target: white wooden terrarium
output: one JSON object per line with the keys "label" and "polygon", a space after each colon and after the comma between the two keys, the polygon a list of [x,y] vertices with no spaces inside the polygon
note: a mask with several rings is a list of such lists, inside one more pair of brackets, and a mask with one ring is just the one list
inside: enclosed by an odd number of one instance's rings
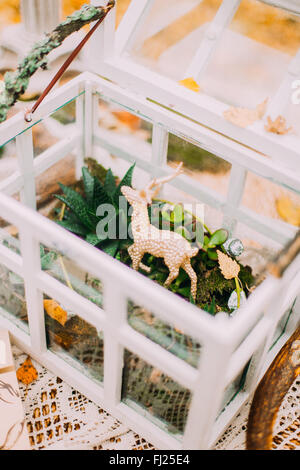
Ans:
{"label": "white wooden terrarium", "polygon": [[[299,110],[291,100],[293,81],[299,78],[299,54],[274,49],[232,29],[230,25],[243,2],[236,0],[224,0],[208,20],[197,23],[197,11],[202,2],[198,0],[176,1],[133,0],[119,27],[115,32],[113,10],[92,40],[85,57],[89,71],[72,80],[49,95],[36,112],[32,123],[25,122],[21,112],[0,125],[0,142],[3,147],[14,146],[19,168],[0,182],[0,216],[2,220],[0,252],[1,297],[0,326],[8,328],[15,341],[22,349],[159,448],[170,449],[206,449],[212,446],[254,390],[261,375],[300,321],[300,304],[297,298],[300,291],[299,255],[291,264],[281,279],[267,277],[232,318],[226,315],[212,316],[129,268],[60,227],[37,211],[39,180],[60,162],[73,165],[78,179],[86,157],[92,157],[121,176],[132,161],[137,163],[135,186],[141,185],[151,177],[171,173],[168,140],[172,134],[186,146],[191,145],[228,163],[226,191],[204,184],[190,171],[172,181],[165,191],[174,199],[202,203],[209,224],[226,227],[231,235],[250,240],[249,249],[260,247],[260,255],[279,250],[296,234],[296,227],[256,212],[243,203],[250,175],[294,193],[300,193],[299,134],[276,135],[266,131],[264,118],[243,129],[225,119],[223,113],[230,105],[252,107],[269,96],[267,115],[275,117],[280,114],[293,117]],[[45,316],[43,299],[54,299],[67,310],[70,318],[78,317],[83,323],[85,332],[72,350],[61,346]],[[113,127],[108,109],[140,118],[140,127],[128,133]],[[196,23],[187,35],[175,38],[171,33],[173,23],[192,12]],[[43,124],[55,137],[44,150],[37,149],[33,136]],[[284,10],[277,10],[296,18],[300,11],[296,1],[272,1]],[[57,114],[73,104],[76,108],[74,120],[65,124],[58,123]],[[142,320],[133,305],[150,316],[153,327],[143,334],[138,326]],[[163,50],[153,52],[144,44],[155,35],[163,36]],[[191,76],[200,84],[200,93],[191,91],[177,82]],[[46,250],[53,249],[58,255],[54,269],[47,269]],[[155,334],[157,324],[165,333],[165,341],[158,341]],[[217,59],[230,44],[232,52],[221,62]],[[11,236],[6,226],[17,227],[18,237]],[[250,77],[248,67],[254,67],[256,59],[260,65]],[[226,59],[231,62],[227,77],[221,74],[228,69]],[[186,353],[191,344],[193,353],[192,357]],[[153,406],[152,399],[159,400],[159,406]],[[246,49],[247,62],[242,61]]]}

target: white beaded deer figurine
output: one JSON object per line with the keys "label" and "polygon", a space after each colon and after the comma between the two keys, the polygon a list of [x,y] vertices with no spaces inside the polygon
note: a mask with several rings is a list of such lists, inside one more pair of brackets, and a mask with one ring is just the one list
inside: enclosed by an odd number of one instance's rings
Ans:
{"label": "white beaded deer figurine", "polygon": [[150,268],[141,262],[145,253],[149,253],[156,257],[162,257],[169,270],[169,275],[164,285],[168,287],[174,279],[178,276],[180,267],[183,268],[191,279],[191,294],[193,299],[196,300],[197,286],[197,276],[191,265],[190,259],[198,253],[198,248],[192,248],[188,241],[178,233],[167,230],[160,230],[150,223],[147,206],[158,193],[163,185],[177,176],[182,172],[182,162],[176,170],[174,174],[164,178],[152,180],[144,190],[135,190],[127,186],[121,188],[122,193],[133,208],[132,220],[131,223],[134,242],[129,248],[128,252],[132,260],[132,266],[136,271],[140,268],[150,273]]}

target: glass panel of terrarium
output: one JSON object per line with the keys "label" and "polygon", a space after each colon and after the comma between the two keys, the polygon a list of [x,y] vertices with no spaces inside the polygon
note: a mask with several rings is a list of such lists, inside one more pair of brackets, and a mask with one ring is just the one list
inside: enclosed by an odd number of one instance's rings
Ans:
{"label": "glass panel of terrarium", "polygon": [[185,174],[211,189],[224,195],[227,193],[230,174],[231,164],[225,160],[202,148],[175,135],[170,133],[169,138],[167,159],[170,166],[175,167],[178,162],[183,162],[183,169]]}
{"label": "glass panel of terrarium", "polygon": [[238,261],[244,265],[251,267],[253,275],[258,274],[265,266],[267,262],[271,261],[276,254],[282,249],[282,244],[280,244],[269,237],[259,232],[259,229],[255,230],[244,223],[238,222],[232,236],[241,240],[244,247],[243,253],[238,257]]}
{"label": "glass panel of terrarium", "polygon": [[191,215],[195,216],[203,226],[211,232],[220,228],[223,220],[223,213],[219,210],[209,204],[205,203],[201,199],[201,197],[197,198],[188,193],[188,187],[186,191],[181,191],[170,184],[166,184],[163,189],[161,199],[165,201],[167,205],[164,209],[168,211],[171,211],[175,209],[175,205],[183,205],[184,211]]}
{"label": "glass panel of terrarium", "polygon": [[[0,217],[0,244],[13,251],[17,254],[20,254],[19,230],[19,228],[3,218]],[[12,198],[19,200],[19,194],[15,194]]]}
{"label": "glass panel of terrarium", "polygon": [[[35,186],[37,206],[38,211],[51,219],[56,217],[55,209],[59,206],[58,201],[55,197],[56,194],[62,194],[59,183],[74,188],[80,189],[81,164],[77,169],[77,159],[78,145],[71,142],[79,131],[76,122],[76,100],[80,95],[65,103],[32,127],[33,147],[36,169]],[[88,166],[83,158],[82,166]],[[56,151],[56,145],[63,145]],[[52,150],[54,154],[48,156]]]}
{"label": "glass panel of terrarium", "polygon": [[64,103],[50,114],[44,117],[38,122],[32,126],[33,143],[34,151],[34,158],[53,146],[59,141],[68,137],[73,137],[76,124],[76,98]]}
{"label": "glass panel of terrarium", "polygon": [[82,268],[73,260],[56,250],[40,245],[41,263],[42,270],[82,296],[102,308],[103,297],[102,296],[102,284],[100,280]]}
{"label": "glass panel of terrarium", "polygon": [[76,160],[74,152],[69,152],[68,154],[57,161],[56,160],[46,169],[35,177],[35,184],[37,207],[38,211],[50,219],[58,220],[60,216],[60,211],[63,207],[61,202],[54,196],[63,194],[59,184],[63,184],[66,186],[79,189],[81,184],[79,179],[76,178]]}
{"label": "glass panel of terrarium", "polygon": [[299,212],[300,202],[300,186],[298,190],[299,191],[293,190],[248,171],[245,183],[244,193],[242,199],[241,204],[260,216],[283,221],[293,226],[296,226],[300,224]]}
{"label": "glass panel of terrarium", "polygon": [[132,0],[120,0],[116,2],[116,28],[118,27]]}
{"label": "glass panel of terrarium", "polygon": [[291,97],[291,99],[288,104],[284,109],[281,114],[286,120],[287,126],[287,128],[293,127],[290,131],[290,134],[299,136],[300,134],[300,82],[299,80],[298,90],[296,90],[298,94]]}
{"label": "glass panel of terrarium", "polygon": [[297,299],[295,299],[292,304],[287,310],[278,322],[276,326],[276,328],[271,345],[271,349],[275,346],[285,332],[286,332],[289,322],[294,319],[294,315],[296,314],[296,309],[295,305]]}
{"label": "glass panel of terrarium", "polygon": [[163,429],[176,437],[181,438],[184,431],[189,410],[192,395],[190,391],[179,384],[170,377],[166,375],[159,369],[146,362],[132,352],[125,350],[124,355],[124,362],[122,388],[122,401],[135,410],[144,416],[145,412],[148,419]]}
{"label": "glass panel of terrarium", "polygon": [[225,389],[223,393],[223,395],[221,403],[219,410],[219,415],[223,412],[226,407],[230,404],[239,393],[242,389],[245,383],[251,359],[247,363],[237,375],[234,380],[230,383],[228,385]]}
{"label": "glass panel of terrarium", "polygon": [[126,55],[139,64],[147,67],[154,71],[171,78],[177,81],[182,79],[184,71],[186,70],[205,35],[206,28],[214,17],[221,2],[220,1],[214,2],[210,0],[166,0],[163,2],[159,0],[155,0],[144,20],[139,23],[137,32],[125,51]]}
{"label": "glass panel of terrarium", "polygon": [[48,125],[49,119],[50,118],[46,119],[36,124],[32,127],[33,149],[34,157],[36,157],[58,142],[59,139],[55,136],[55,133],[50,130]]}
{"label": "glass panel of terrarium", "polygon": [[6,181],[12,174],[18,170],[17,152],[16,147],[16,142],[15,138],[10,140],[5,144],[0,147],[0,182],[2,188]]}
{"label": "glass panel of terrarium", "polygon": [[300,47],[300,17],[286,11],[264,3],[258,0],[242,0],[240,5],[230,25],[225,31],[211,60],[199,83],[202,91],[230,105],[252,109],[275,94],[287,71],[290,63]]}
{"label": "glass panel of terrarium", "polygon": [[103,343],[103,332],[98,330],[93,326],[84,320],[75,312],[65,308],[64,306],[46,295],[44,295],[44,305],[47,345],[50,350],[71,365],[90,378],[97,381],[103,381],[104,354]]}
{"label": "glass panel of terrarium", "polygon": [[[129,300],[128,303],[128,322],[132,328],[158,344],[171,353],[193,366],[197,368],[201,347],[198,341],[186,334],[181,329],[167,323],[145,308],[137,305],[133,301]],[[189,285],[185,288],[188,293],[184,292],[183,283],[180,292],[183,292],[189,298]],[[161,269],[159,274],[163,275],[163,279],[165,280],[168,274]]]}
{"label": "glass panel of terrarium", "polygon": [[3,316],[14,322],[18,326],[22,329],[28,332],[28,321],[24,282],[23,278],[14,272],[10,270],[4,265],[0,263],[0,316]]}
{"label": "glass panel of terrarium", "polygon": [[[102,151],[101,156],[104,166],[109,167],[111,166],[109,157],[119,157],[132,160],[130,161],[142,160],[149,161],[151,157],[152,123],[134,114],[128,109],[113,101],[100,99],[97,112],[96,135],[94,142],[96,146],[96,157],[99,153],[99,147]],[[121,167],[118,173],[116,168],[116,175],[121,176],[124,171],[120,162]],[[126,165],[124,161],[123,165],[124,169]]]}

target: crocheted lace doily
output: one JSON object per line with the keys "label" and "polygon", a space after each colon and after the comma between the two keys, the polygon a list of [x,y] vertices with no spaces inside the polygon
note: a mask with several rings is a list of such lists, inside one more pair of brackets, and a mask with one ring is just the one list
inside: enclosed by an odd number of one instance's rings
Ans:
{"label": "crocheted lace doily", "polygon": [[[82,395],[35,361],[32,361],[38,372],[38,380],[27,387],[19,383],[31,446],[34,450],[49,449],[57,449],[66,450],[70,449],[119,450],[150,450],[154,448],[151,444]],[[278,415],[274,431],[273,449],[300,449],[300,376],[290,389],[283,402]],[[251,403],[247,403],[217,443],[214,449],[227,450],[240,450],[245,449],[246,426]],[[16,368],[22,364],[27,356],[14,345],[13,350]]]}

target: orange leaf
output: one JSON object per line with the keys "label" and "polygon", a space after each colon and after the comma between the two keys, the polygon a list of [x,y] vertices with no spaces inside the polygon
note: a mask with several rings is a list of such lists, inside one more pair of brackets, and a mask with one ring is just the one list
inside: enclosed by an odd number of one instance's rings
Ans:
{"label": "orange leaf", "polygon": [[44,302],[44,308],[46,312],[49,316],[57,321],[63,326],[64,326],[67,320],[67,312],[64,310],[62,308],[55,300],[51,299],[45,299]]}
{"label": "orange leaf", "polygon": [[138,117],[126,111],[113,111],[112,114],[123,124],[127,126],[132,130],[134,131],[139,129],[141,125],[141,119]]}
{"label": "orange leaf", "polygon": [[179,84],[193,91],[198,92],[200,91],[200,87],[198,83],[191,77],[190,78],[186,78],[180,81],[179,80]]}
{"label": "orange leaf", "polygon": [[276,201],[276,208],[279,215],[282,219],[291,224],[300,227],[300,205],[297,205],[291,201],[289,197],[286,196],[281,198]]}
{"label": "orange leaf", "polygon": [[35,368],[32,363],[31,359],[28,356],[27,358],[24,362],[19,368],[16,373],[17,377],[17,379],[23,383],[23,384],[27,385],[31,383],[38,378],[38,374]]}

